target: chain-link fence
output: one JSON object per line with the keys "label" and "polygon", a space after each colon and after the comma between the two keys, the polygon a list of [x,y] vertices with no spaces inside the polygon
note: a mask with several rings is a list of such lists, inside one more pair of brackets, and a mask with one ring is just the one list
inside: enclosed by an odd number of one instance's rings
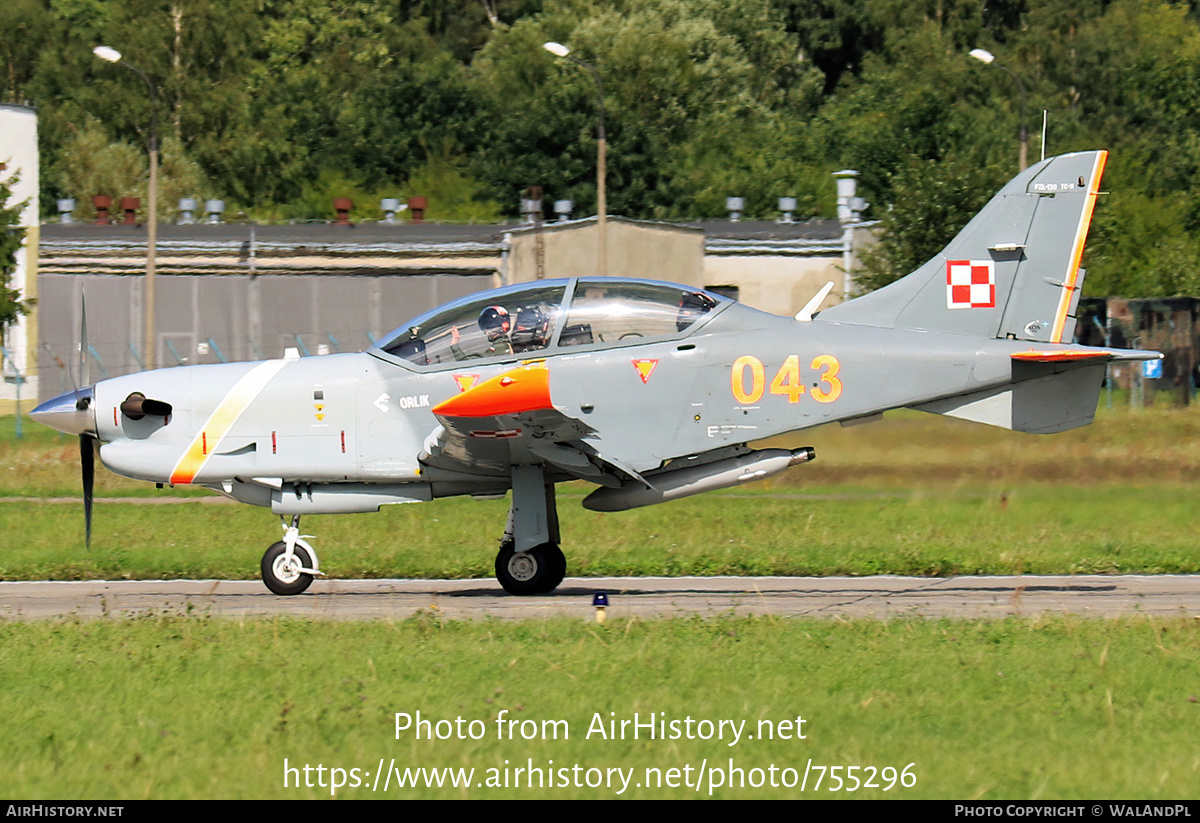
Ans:
{"label": "chain-link fence", "polygon": [[[277,358],[293,347],[303,356],[362,350],[408,319],[445,302],[492,286],[491,276],[442,274],[391,276],[173,276],[157,278],[155,361],[159,367]],[[144,369],[142,277],[103,275],[42,275],[39,279],[39,344],[37,374],[41,400],[72,389],[77,380],[81,295],[86,294],[91,379],[95,381]]]}

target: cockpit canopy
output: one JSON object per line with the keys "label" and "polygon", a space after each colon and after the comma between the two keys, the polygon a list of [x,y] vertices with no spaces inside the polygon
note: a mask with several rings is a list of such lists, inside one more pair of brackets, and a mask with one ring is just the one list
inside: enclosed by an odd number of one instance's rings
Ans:
{"label": "cockpit canopy", "polygon": [[402,359],[418,367],[448,365],[463,361],[522,356],[534,352],[548,353],[567,347],[607,348],[681,337],[689,333],[709,315],[732,301],[714,294],[668,283],[601,278],[584,278],[576,280],[554,280],[516,285],[463,298],[419,317],[387,336],[374,350]]}

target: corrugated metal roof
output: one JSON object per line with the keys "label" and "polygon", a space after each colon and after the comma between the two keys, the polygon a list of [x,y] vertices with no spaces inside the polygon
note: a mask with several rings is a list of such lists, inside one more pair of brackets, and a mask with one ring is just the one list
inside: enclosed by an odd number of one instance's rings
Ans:
{"label": "corrugated metal roof", "polygon": [[[262,225],[243,223],[159,225],[157,251],[162,258],[191,258],[196,269],[244,268],[250,252],[251,236],[257,265],[271,266],[270,260],[283,267],[285,258],[319,257],[342,269],[348,258],[482,258],[498,256],[503,249],[505,233],[534,230],[531,223],[470,225],[408,222],[391,224],[363,223],[346,226],[329,223]],[[638,224],[704,232],[706,254],[836,255],[842,252],[843,227],[835,220],[814,220],[790,223],[758,221],[696,221],[685,223],[635,221],[615,216],[611,220]],[[40,234],[41,258],[54,269],[92,265],[105,258],[122,270],[129,267],[122,260],[145,254],[147,231],[145,226],[46,223]],[[595,223],[595,217],[561,223],[542,223],[543,230],[556,231]]]}

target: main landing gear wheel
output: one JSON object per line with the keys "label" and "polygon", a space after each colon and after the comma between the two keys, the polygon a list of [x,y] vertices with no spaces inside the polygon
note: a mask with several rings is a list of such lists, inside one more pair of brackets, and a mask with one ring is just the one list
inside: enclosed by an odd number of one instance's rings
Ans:
{"label": "main landing gear wheel", "polygon": [[515,595],[531,595],[549,593],[561,583],[566,574],[566,562],[565,557],[558,545],[553,543],[543,543],[526,552],[516,552],[513,542],[506,540],[501,545],[495,563],[496,579],[506,591]]}
{"label": "main landing gear wheel", "polygon": [[278,595],[296,595],[305,591],[313,581],[313,575],[299,571],[303,568],[313,568],[312,556],[301,544],[294,547],[294,558],[289,562],[284,541],[280,541],[273,544],[264,554],[261,564],[261,572],[263,581],[269,590]]}

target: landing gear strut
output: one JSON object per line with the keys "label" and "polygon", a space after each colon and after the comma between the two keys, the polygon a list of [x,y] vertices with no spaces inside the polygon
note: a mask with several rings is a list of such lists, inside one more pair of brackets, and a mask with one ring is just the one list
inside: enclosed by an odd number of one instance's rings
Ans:
{"label": "landing gear strut", "polygon": [[290,526],[284,521],[284,540],[274,543],[264,554],[261,564],[262,579],[267,588],[277,595],[295,595],[304,592],[311,584],[315,576],[324,576],[319,570],[316,553],[304,538],[312,536],[299,534],[299,515],[294,515]]}
{"label": "landing gear strut", "polygon": [[553,483],[546,483],[542,466],[513,466],[513,497],[506,529],[495,562],[496,579],[506,591],[515,595],[534,595],[551,592],[562,582],[566,572],[566,559],[559,546],[560,536]]}

